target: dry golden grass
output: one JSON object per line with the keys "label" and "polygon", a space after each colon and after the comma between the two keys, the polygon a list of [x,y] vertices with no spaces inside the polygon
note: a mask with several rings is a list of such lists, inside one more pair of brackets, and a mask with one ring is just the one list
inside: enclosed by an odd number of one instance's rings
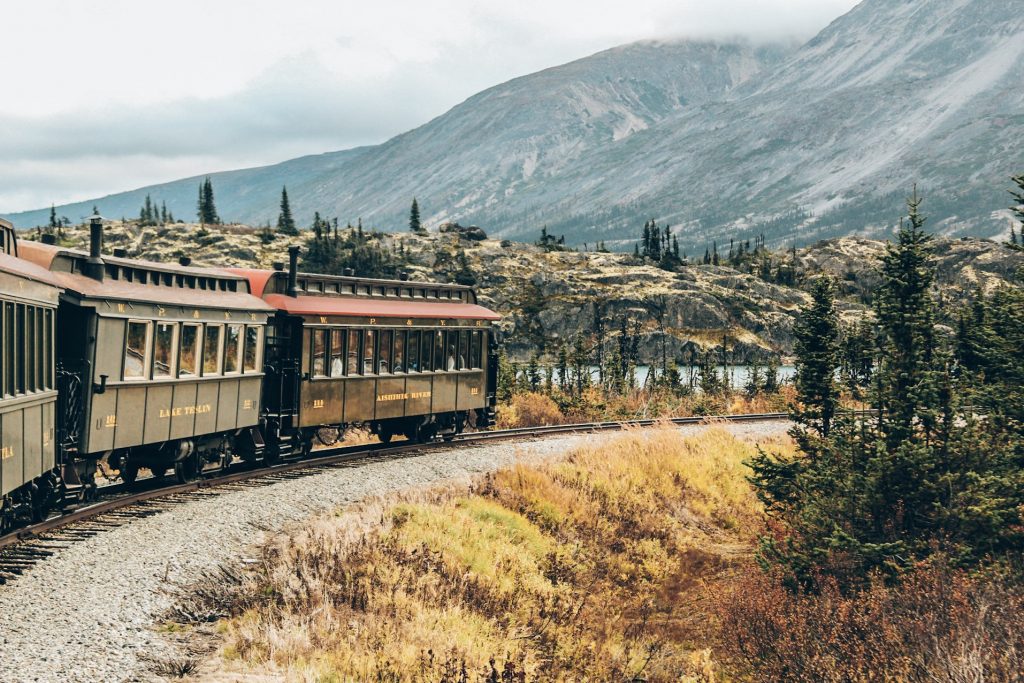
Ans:
{"label": "dry golden grass", "polygon": [[[705,580],[726,570],[746,554],[760,519],[759,505],[746,482],[743,461],[754,453],[754,446],[715,426],[690,439],[670,428],[627,432],[602,445],[575,450],[562,462],[506,469],[484,479],[470,494],[427,492],[391,505],[375,500],[354,513],[320,518],[298,531],[282,535],[265,547],[259,569],[250,575],[238,601],[238,616],[224,622],[226,668],[244,673],[276,672],[293,681],[572,681],[595,680],[712,681],[717,674],[712,654],[701,644],[706,625],[698,608]],[[792,448],[781,439],[772,448]]]}

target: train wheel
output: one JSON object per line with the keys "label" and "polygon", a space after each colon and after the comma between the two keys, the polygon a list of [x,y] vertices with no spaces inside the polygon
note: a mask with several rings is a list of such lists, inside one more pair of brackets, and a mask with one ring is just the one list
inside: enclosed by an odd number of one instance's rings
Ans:
{"label": "train wheel", "polygon": [[139,469],[137,465],[128,463],[124,463],[119,471],[120,476],[123,482],[127,486],[131,486],[136,481]]}
{"label": "train wheel", "polygon": [[179,483],[186,483],[199,477],[200,469],[198,455],[194,454],[174,464],[174,470],[176,478]]}

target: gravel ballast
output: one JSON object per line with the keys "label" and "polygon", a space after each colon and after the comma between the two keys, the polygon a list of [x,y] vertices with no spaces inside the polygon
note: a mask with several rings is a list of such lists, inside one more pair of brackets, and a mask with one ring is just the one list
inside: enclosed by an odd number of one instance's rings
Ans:
{"label": "gravel ballast", "polygon": [[[199,578],[203,572],[245,556],[267,531],[338,506],[423,485],[461,479],[519,462],[554,458],[582,444],[615,437],[613,433],[548,437],[520,443],[507,442],[427,450],[421,455],[370,463],[359,467],[325,470],[311,476],[211,495],[198,496],[158,514],[134,520],[63,548],[10,584],[0,587],[0,682],[108,682],[161,680],[151,672],[152,661],[176,655],[175,647],[155,626],[174,598],[167,584],[184,585]],[[754,439],[782,434],[788,426],[785,422],[725,424],[737,436]],[[680,429],[692,433],[705,427],[687,426]]]}

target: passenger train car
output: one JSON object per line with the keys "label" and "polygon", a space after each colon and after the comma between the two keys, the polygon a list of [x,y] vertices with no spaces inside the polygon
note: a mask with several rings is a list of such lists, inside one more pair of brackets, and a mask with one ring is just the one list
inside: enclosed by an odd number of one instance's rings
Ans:
{"label": "passenger train car", "polygon": [[56,440],[56,403],[54,336],[56,315],[60,291],[47,271],[18,258],[17,243],[12,225],[5,221],[0,221],[0,395],[0,529],[10,528],[20,522],[38,519],[47,508],[55,504],[60,493]]}
{"label": "passenger train car", "polygon": [[456,285],[298,273],[298,247],[290,247],[288,268],[281,264],[273,270],[231,270],[194,267],[186,257],[172,265],[126,258],[122,251],[104,255],[101,218],[92,218],[88,253],[43,242],[17,241],[10,223],[0,224],[4,252],[0,256],[0,447],[1,529],[38,517],[53,505],[89,499],[101,469],[131,485],[142,468],[159,478],[172,471],[181,482],[239,460],[271,462],[307,454],[317,439],[326,444],[353,425],[367,425],[384,443],[399,434],[411,439],[449,438],[468,426],[482,428],[493,424],[497,365],[492,325],[500,316],[477,304],[473,289]]}

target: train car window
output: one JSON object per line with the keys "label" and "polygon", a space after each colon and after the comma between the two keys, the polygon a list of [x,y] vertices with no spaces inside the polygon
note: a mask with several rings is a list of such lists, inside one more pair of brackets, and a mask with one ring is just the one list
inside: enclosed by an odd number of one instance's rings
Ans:
{"label": "train car window", "polygon": [[433,344],[434,348],[434,358],[433,367],[435,371],[444,371],[447,367],[445,352],[446,351],[445,347],[444,332],[440,331],[437,331],[434,336],[434,340]]}
{"label": "train car window", "polygon": [[459,331],[458,342],[458,369],[461,370],[468,368],[467,359],[469,352],[469,332],[465,330]]}
{"label": "train car window", "polygon": [[458,331],[448,331],[445,349],[445,368],[449,371],[457,370],[457,355]]}
{"label": "train car window", "polygon": [[153,377],[174,377],[174,367],[177,330],[177,324],[168,322],[156,322],[154,338],[153,371]]}
{"label": "train car window", "polygon": [[[2,302],[0,302],[0,345],[0,375],[0,395],[7,394],[7,376],[8,372],[7,365],[7,350],[9,343],[7,335],[7,329],[6,308]],[[5,233],[5,231],[0,230],[0,239]]]}
{"label": "train car window", "polygon": [[144,379],[147,374],[149,354],[148,354],[150,339],[150,323],[141,321],[128,321],[127,326],[124,363],[124,379]]}
{"label": "train car window", "polygon": [[405,330],[397,330],[395,333],[392,369],[393,373],[403,373],[405,368],[406,334]]}
{"label": "train car window", "polygon": [[344,341],[346,334],[344,330],[336,329],[331,331],[330,338],[330,377],[337,377],[343,376],[345,367]]}
{"label": "train car window", "polygon": [[433,353],[432,346],[434,338],[434,333],[429,331],[423,331],[420,358],[420,372],[430,372],[433,366]]}
{"label": "train car window", "polygon": [[37,369],[36,386],[37,390],[44,390],[47,386],[46,377],[47,373],[46,369],[49,345],[45,329],[44,315],[45,309],[41,308],[37,308],[35,314],[37,349],[38,355],[36,365]]}
{"label": "train car window", "polygon": [[473,331],[471,334],[469,358],[470,358],[470,366],[473,368],[482,368],[481,355],[481,347],[482,333],[479,331]]}
{"label": "train car window", "polygon": [[201,324],[182,324],[179,358],[179,377],[198,377],[200,373],[200,345],[202,328]]}
{"label": "train car window", "polygon": [[49,343],[48,344],[48,369],[47,386],[52,389],[56,388],[55,365],[56,350],[55,339],[55,311],[51,309],[47,309],[47,326]]}
{"label": "train car window", "polygon": [[379,296],[384,294],[384,288],[381,286],[373,286],[372,291],[373,295],[377,295]]}
{"label": "train car window", "polygon": [[398,296],[398,288],[396,287],[388,287],[385,293],[389,296]]}
{"label": "train car window", "polygon": [[420,369],[419,358],[420,342],[420,331],[410,331],[408,335],[407,352],[407,372],[418,372]]}
{"label": "train car window", "polygon": [[388,374],[391,370],[391,357],[393,332],[390,330],[383,330],[379,332],[380,343],[378,361],[378,374]]}
{"label": "train car window", "polygon": [[359,375],[359,365],[361,333],[359,330],[349,330],[348,334],[347,357],[347,375]]}
{"label": "train car window", "polygon": [[23,331],[24,357],[24,380],[23,391],[27,393],[35,391],[36,386],[37,346],[35,320],[35,307],[24,305]]}
{"label": "train car window", "polygon": [[221,348],[223,333],[223,325],[206,325],[203,341],[203,376],[208,376],[220,374],[221,370]]}
{"label": "train car window", "polygon": [[226,326],[225,347],[223,370],[225,374],[238,373],[240,370],[240,361],[242,328],[243,326],[239,324],[230,324]]}
{"label": "train car window", "polygon": [[6,370],[4,376],[4,394],[15,395],[15,372],[16,342],[17,338],[15,326],[14,304],[9,302],[4,304],[4,365]]}
{"label": "train car window", "polygon": [[243,370],[245,373],[258,372],[259,368],[260,341],[262,330],[261,326],[246,326],[243,360]]}
{"label": "train car window", "polygon": [[322,377],[327,375],[326,342],[327,331],[323,329],[316,329],[312,331],[312,375],[316,377]]}
{"label": "train car window", "polygon": [[375,351],[376,333],[372,330],[366,330],[364,334],[363,355],[362,374],[367,375],[374,374],[374,370],[375,366],[374,361]]}

